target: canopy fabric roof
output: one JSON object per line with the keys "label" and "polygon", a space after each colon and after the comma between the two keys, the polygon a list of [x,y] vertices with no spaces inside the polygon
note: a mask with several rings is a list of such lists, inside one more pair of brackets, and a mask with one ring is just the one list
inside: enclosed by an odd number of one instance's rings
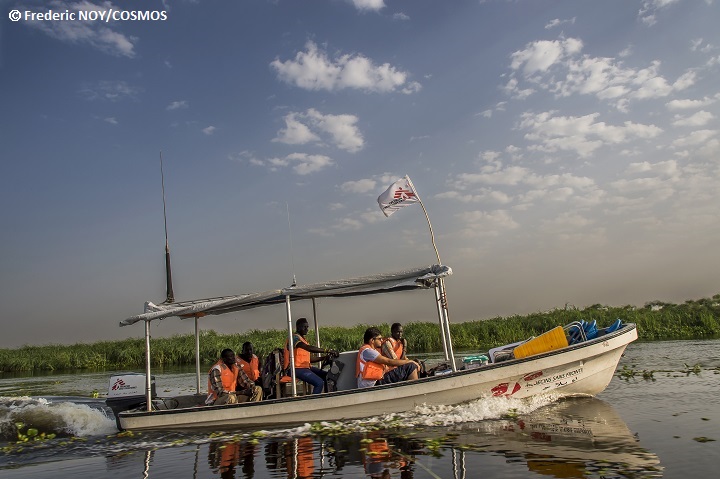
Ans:
{"label": "canopy fabric roof", "polygon": [[126,326],[141,321],[149,321],[171,317],[188,317],[221,314],[268,305],[283,303],[289,295],[291,301],[314,298],[365,295],[416,289],[426,289],[435,286],[437,279],[448,276],[453,273],[450,267],[442,265],[432,265],[396,272],[379,274],[336,281],[294,286],[281,289],[262,292],[156,305],[149,301],[145,303],[145,312],[120,321],[120,326]]}

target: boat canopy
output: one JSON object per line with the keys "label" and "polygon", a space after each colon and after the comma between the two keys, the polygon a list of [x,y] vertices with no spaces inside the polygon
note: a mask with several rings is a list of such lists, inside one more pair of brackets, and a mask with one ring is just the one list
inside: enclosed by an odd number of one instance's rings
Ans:
{"label": "boat canopy", "polygon": [[145,303],[145,312],[120,321],[120,326],[126,326],[141,321],[149,321],[176,316],[183,318],[223,314],[263,306],[284,303],[288,300],[292,301],[304,299],[366,295],[416,289],[427,289],[436,286],[437,280],[452,274],[452,268],[444,265],[431,265],[429,266],[388,273],[379,274],[335,281],[293,286],[281,289],[257,293],[244,294],[156,305],[149,301]]}

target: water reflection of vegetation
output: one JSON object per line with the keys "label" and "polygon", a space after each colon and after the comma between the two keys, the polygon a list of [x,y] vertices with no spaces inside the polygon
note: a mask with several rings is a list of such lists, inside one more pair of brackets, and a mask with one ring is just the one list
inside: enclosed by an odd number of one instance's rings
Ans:
{"label": "water reflection of vegetation", "polygon": [[[485,351],[493,347],[537,335],[554,327],[582,319],[586,321],[596,320],[599,325],[609,325],[617,318],[637,324],[641,340],[703,339],[720,337],[720,293],[712,297],[678,304],[654,301],[641,308],[632,306],[612,307],[596,304],[583,309],[568,305],[563,308],[521,316],[501,317],[491,319],[452,324],[453,344],[457,350]],[[89,344],[28,346],[12,349],[0,349],[0,371],[9,371],[138,368],[144,367],[145,355],[145,339],[140,338],[118,341],[103,341]],[[286,331],[279,330],[255,330],[240,334],[221,335],[211,331],[203,331],[200,347],[201,363],[208,364],[214,363],[221,349],[229,346],[239,348],[244,341],[252,341],[257,354],[262,357],[284,343]],[[195,365],[195,343],[193,335],[177,335],[169,338],[152,339],[153,366]],[[417,322],[405,324],[404,332],[415,353],[428,353],[443,350],[437,324],[433,322]],[[359,325],[352,327],[323,327],[322,332],[322,343],[338,350],[353,350],[359,347],[366,325]],[[381,330],[389,332],[389,324],[380,324]]]}

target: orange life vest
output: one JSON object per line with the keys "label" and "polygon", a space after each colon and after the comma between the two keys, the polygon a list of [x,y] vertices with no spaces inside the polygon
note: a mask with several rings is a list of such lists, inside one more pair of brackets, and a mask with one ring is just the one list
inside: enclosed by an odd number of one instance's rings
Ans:
{"label": "orange life vest", "polygon": [[396,341],[394,338],[390,337],[385,339],[384,343],[389,343],[390,347],[394,352],[397,359],[401,359],[404,352],[404,345],[402,341]]}
{"label": "orange life vest", "polygon": [[246,374],[251,381],[256,381],[260,377],[259,366],[259,360],[257,356],[253,354],[250,363],[246,361],[239,356],[237,356],[237,364]]}
{"label": "orange life vest", "polygon": [[357,356],[356,367],[356,377],[362,374],[362,379],[367,380],[381,380],[385,372],[385,366],[372,361],[368,362],[362,359],[362,354],[365,349],[374,349],[368,344],[364,344],[360,349]]}
{"label": "orange life vest", "polygon": [[[310,352],[298,347],[294,347],[294,366],[296,369],[299,368],[309,369],[311,367],[310,362]],[[288,368],[289,364],[289,360],[290,356],[288,346],[288,341],[287,339],[285,345],[284,364],[284,368]],[[298,334],[297,336],[302,343],[309,344],[303,337]]]}
{"label": "orange life vest", "polygon": [[[234,392],[236,389],[237,378],[238,372],[237,368],[230,368],[220,359],[209,371],[209,376],[213,369],[218,369],[221,374],[222,383],[224,391]],[[210,378],[208,378],[208,393],[212,398],[213,401],[217,399],[217,393],[213,390]]]}

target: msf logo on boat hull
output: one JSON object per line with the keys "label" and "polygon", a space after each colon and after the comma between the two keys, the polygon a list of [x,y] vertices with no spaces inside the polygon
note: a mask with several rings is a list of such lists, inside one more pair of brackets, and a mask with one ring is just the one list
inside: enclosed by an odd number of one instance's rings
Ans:
{"label": "msf logo on boat hull", "polygon": [[112,391],[116,391],[122,389],[126,386],[126,383],[120,378],[118,378],[111,388]]}

